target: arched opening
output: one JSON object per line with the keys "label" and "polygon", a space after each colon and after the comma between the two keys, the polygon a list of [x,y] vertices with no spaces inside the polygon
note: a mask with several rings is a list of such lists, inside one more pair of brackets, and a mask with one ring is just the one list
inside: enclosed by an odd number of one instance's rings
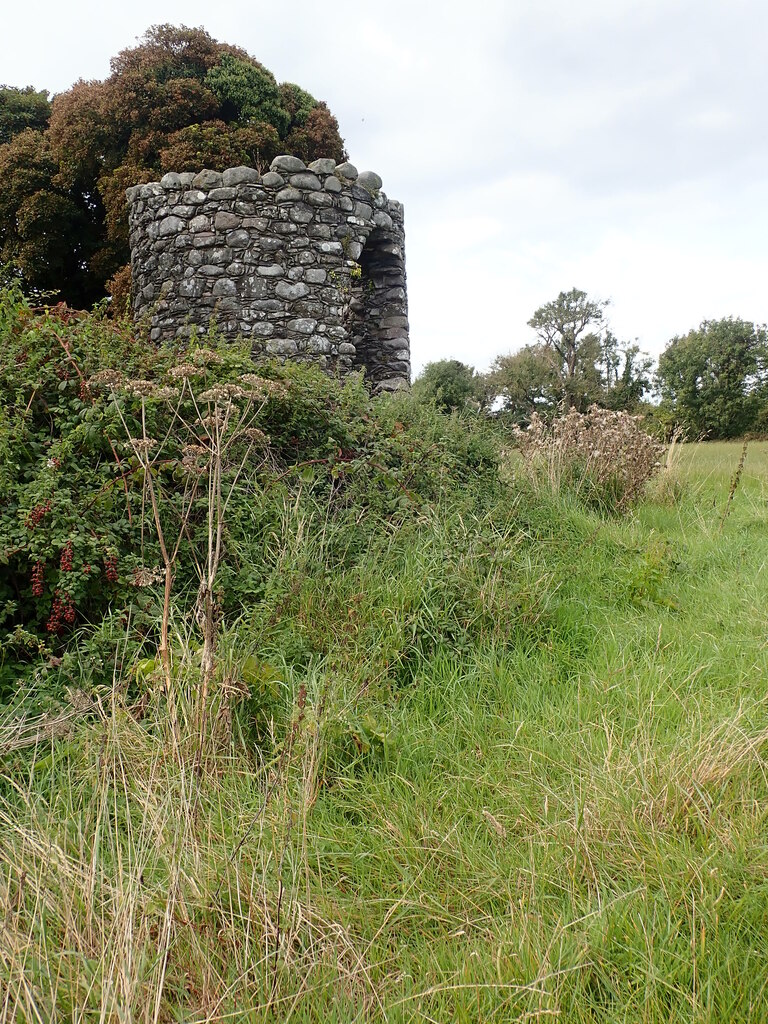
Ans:
{"label": "arched opening", "polygon": [[351,314],[350,333],[352,342],[355,346],[354,369],[363,369],[372,387],[380,389],[392,389],[409,382],[410,370],[405,263],[402,242],[384,229],[375,228],[370,234],[358,260],[359,272],[352,275]]}

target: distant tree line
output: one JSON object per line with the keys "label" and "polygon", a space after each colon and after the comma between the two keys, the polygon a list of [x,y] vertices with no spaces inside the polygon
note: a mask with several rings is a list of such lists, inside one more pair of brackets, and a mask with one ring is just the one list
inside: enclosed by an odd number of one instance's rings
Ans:
{"label": "distant tree line", "polygon": [[732,317],[708,322],[669,342],[654,372],[653,361],[636,343],[620,342],[606,324],[606,301],[591,300],[584,291],[573,288],[537,309],[527,324],[535,331],[535,341],[510,354],[497,356],[486,374],[454,359],[429,363],[414,384],[415,393],[446,411],[470,406],[508,419],[518,425],[527,425],[534,411],[546,419],[570,408],[583,412],[592,405],[644,415],[659,432],[669,434],[680,428],[688,438],[730,438],[750,433],[768,433],[768,332],[765,327]]}
{"label": "distant tree line", "polygon": [[242,164],[264,169],[278,153],[289,152],[309,161],[319,157],[344,158],[344,146],[336,120],[326,106],[294,83],[279,84],[271,72],[242,49],[216,41],[202,29],[161,25],[150,28],[136,47],[123,50],[111,61],[111,75],[104,81],[81,81],[49,100],[47,91],[0,86],[0,262],[5,274],[20,278],[27,291],[52,292],[72,306],[84,308],[105,295],[108,280],[125,275],[129,255],[125,188],[155,179],[168,170],[224,169]]}

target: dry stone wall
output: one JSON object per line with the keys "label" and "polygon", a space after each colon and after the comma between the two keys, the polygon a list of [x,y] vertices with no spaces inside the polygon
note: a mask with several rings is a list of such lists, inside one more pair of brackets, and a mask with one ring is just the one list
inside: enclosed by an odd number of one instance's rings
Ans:
{"label": "dry stone wall", "polygon": [[226,338],[251,338],[255,357],[313,361],[332,373],[363,369],[373,388],[391,391],[410,382],[410,360],[402,205],[383,194],[379,176],[371,172],[358,173],[354,165],[319,159],[308,166],[294,156],[278,156],[263,176],[250,167],[238,167],[222,172],[168,173],[159,182],[134,186],[128,192],[134,316],[149,319],[151,339],[158,342],[209,331],[212,322]]}

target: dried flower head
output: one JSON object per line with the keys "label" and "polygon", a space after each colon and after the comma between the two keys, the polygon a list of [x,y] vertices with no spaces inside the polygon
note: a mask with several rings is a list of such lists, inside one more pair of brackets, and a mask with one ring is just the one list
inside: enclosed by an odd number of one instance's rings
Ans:
{"label": "dried flower head", "polygon": [[193,444],[187,444],[182,449],[182,465],[185,469],[201,471],[205,468],[207,457],[209,454],[209,450],[206,446]]}
{"label": "dried flower head", "polygon": [[133,572],[131,582],[133,586],[141,588],[152,586],[163,581],[164,575],[162,568],[158,567],[151,568],[145,567],[137,567]]}
{"label": "dried flower head", "polygon": [[157,440],[153,438],[132,438],[124,445],[128,450],[132,451],[139,457],[148,455],[158,444]]}
{"label": "dried flower head", "polygon": [[240,382],[247,387],[251,393],[251,396],[256,398],[277,397],[283,398],[287,396],[287,390],[284,385],[280,382],[264,378],[256,374],[248,373],[241,375]]}
{"label": "dried flower head", "polygon": [[154,382],[146,379],[133,379],[125,381],[122,388],[126,393],[140,397],[153,397],[156,390],[157,386]]}
{"label": "dried flower head", "polygon": [[212,404],[223,403],[227,403],[240,398],[248,397],[247,391],[239,385],[229,383],[227,384],[218,384],[201,393],[198,397],[200,401],[206,402]]}
{"label": "dried flower head", "polygon": [[201,376],[204,372],[202,368],[191,363],[182,363],[170,368],[168,372],[169,376],[175,379],[185,379],[187,378]]}
{"label": "dried flower head", "polygon": [[179,389],[171,386],[159,386],[154,390],[152,397],[157,400],[164,401],[170,401],[179,397]]}
{"label": "dried flower head", "polygon": [[124,380],[124,375],[119,371],[112,369],[104,369],[93,375],[88,381],[89,388],[96,390],[104,389],[102,390],[113,391],[118,390],[122,387]]}
{"label": "dried flower head", "polygon": [[192,359],[195,364],[199,366],[212,365],[220,364],[222,360],[221,356],[213,350],[209,348],[202,347],[195,350],[192,354]]}
{"label": "dried flower head", "polygon": [[270,441],[269,437],[262,431],[258,428],[254,427],[248,427],[241,432],[242,436],[252,444],[265,447],[269,445]]}

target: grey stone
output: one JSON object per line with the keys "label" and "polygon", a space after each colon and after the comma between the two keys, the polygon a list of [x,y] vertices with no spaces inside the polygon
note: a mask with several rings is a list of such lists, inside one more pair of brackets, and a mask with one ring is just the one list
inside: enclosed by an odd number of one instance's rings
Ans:
{"label": "grey stone", "polygon": [[316,207],[331,207],[333,204],[333,199],[331,195],[323,191],[309,193],[306,197],[306,202]]}
{"label": "grey stone", "polygon": [[335,174],[340,177],[354,182],[358,176],[357,168],[348,161],[335,166]]}
{"label": "grey stone", "polygon": [[333,174],[336,168],[335,161],[331,159],[321,158],[314,161],[308,165],[308,169],[316,174]]}
{"label": "grey stone", "polygon": [[278,264],[273,264],[269,265],[258,266],[258,274],[264,277],[281,277],[285,275],[285,271],[282,265]]}
{"label": "grey stone", "polygon": [[327,271],[323,269],[310,269],[305,269],[304,276],[306,281],[310,283],[324,283],[327,277]]}
{"label": "grey stone", "polygon": [[289,180],[291,185],[296,188],[312,190],[318,190],[323,187],[318,177],[312,173],[306,172],[292,175]]}
{"label": "grey stone", "polygon": [[222,178],[224,187],[236,186],[245,183],[250,183],[257,184],[261,182],[261,177],[258,171],[253,168],[245,166],[238,166],[240,167],[231,168],[223,172]]}
{"label": "grey stone", "polygon": [[195,176],[194,172],[183,172],[179,174],[180,184],[184,187],[191,185],[193,181]]}
{"label": "grey stone", "polygon": [[283,186],[286,180],[279,174],[275,171],[269,171],[262,178],[262,184],[271,188]]}
{"label": "grey stone", "polygon": [[286,187],[276,194],[275,201],[280,204],[299,202],[303,199],[302,193],[295,188],[291,187]]}
{"label": "grey stone", "polygon": [[369,220],[373,215],[373,208],[368,204],[356,201],[354,211],[355,216],[364,220]]}
{"label": "grey stone", "polygon": [[292,357],[296,355],[298,351],[298,346],[295,340],[283,338],[272,338],[267,341],[266,346],[266,352],[272,355]]}
{"label": "grey stone", "polygon": [[208,196],[209,200],[221,201],[232,200],[237,196],[237,189],[230,187],[217,187],[209,191]]}
{"label": "grey stone", "polygon": [[307,284],[302,282],[292,283],[285,281],[279,281],[276,286],[275,293],[278,297],[288,300],[293,300],[301,298],[309,294],[310,290]]}
{"label": "grey stone", "polygon": [[242,282],[242,293],[244,298],[257,299],[263,298],[267,293],[267,282],[263,279],[256,276],[245,276]]}
{"label": "grey stone", "polygon": [[195,278],[188,278],[180,282],[178,289],[178,294],[183,297],[197,299],[203,294],[204,284],[202,280]]}
{"label": "grey stone", "polygon": [[230,247],[219,246],[221,247],[212,248],[208,254],[208,259],[210,263],[217,263],[222,264],[229,263],[232,258],[232,251]]}
{"label": "grey stone", "polygon": [[379,191],[382,187],[382,180],[380,176],[374,172],[366,171],[359,174],[356,181],[357,185],[365,189],[369,192]]}
{"label": "grey stone", "polygon": [[207,197],[206,193],[198,189],[193,189],[184,192],[181,197],[182,201],[186,204],[198,205],[206,201]]}
{"label": "grey stone", "polygon": [[289,155],[280,155],[274,158],[270,166],[270,170],[275,172],[296,173],[305,170],[305,164],[299,158]]}
{"label": "grey stone", "polygon": [[250,235],[248,231],[243,229],[239,229],[228,232],[226,235],[226,244],[235,248],[243,248],[249,244],[250,239]]}
{"label": "grey stone", "polygon": [[213,287],[213,294],[221,296],[235,296],[237,293],[237,289],[234,282],[226,278],[221,279],[216,281]]}
{"label": "grey stone", "polygon": [[196,188],[208,190],[222,185],[222,173],[207,169],[203,169],[194,176],[192,183]]}
{"label": "grey stone", "polygon": [[209,216],[201,214],[189,220],[189,230],[194,233],[198,233],[204,231],[209,231],[211,226]]}
{"label": "grey stone", "polygon": [[160,180],[160,185],[167,189],[177,188],[181,188],[181,180],[179,174],[175,172],[167,172]]}
{"label": "grey stone", "polygon": [[186,222],[180,218],[175,216],[168,216],[159,222],[158,233],[158,237],[165,237],[177,233],[186,227]]}
{"label": "grey stone", "polygon": [[268,229],[270,222],[268,218],[262,217],[248,217],[243,219],[242,224],[244,228],[254,229],[260,232],[264,232]]}
{"label": "grey stone", "polygon": [[217,231],[229,230],[240,226],[241,220],[236,214],[221,210],[215,214],[214,225]]}
{"label": "grey stone", "polygon": [[311,208],[304,203],[298,203],[289,209],[289,215],[291,220],[296,223],[305,224],[309,223],[313,218],[314,214]]}
{"label": "grey stone", "polygon": [[308,335],[314,333],[317,326],[317,320],[306,318],[298,318],[288,321],[287,326],[288,329],[296,333]]}
{"label": "grey stone", "polygon": [[336,193],[341,192],[343,187],[340,181],[334,177],[329,177],[324,183],[324,189],[331,193]]}

